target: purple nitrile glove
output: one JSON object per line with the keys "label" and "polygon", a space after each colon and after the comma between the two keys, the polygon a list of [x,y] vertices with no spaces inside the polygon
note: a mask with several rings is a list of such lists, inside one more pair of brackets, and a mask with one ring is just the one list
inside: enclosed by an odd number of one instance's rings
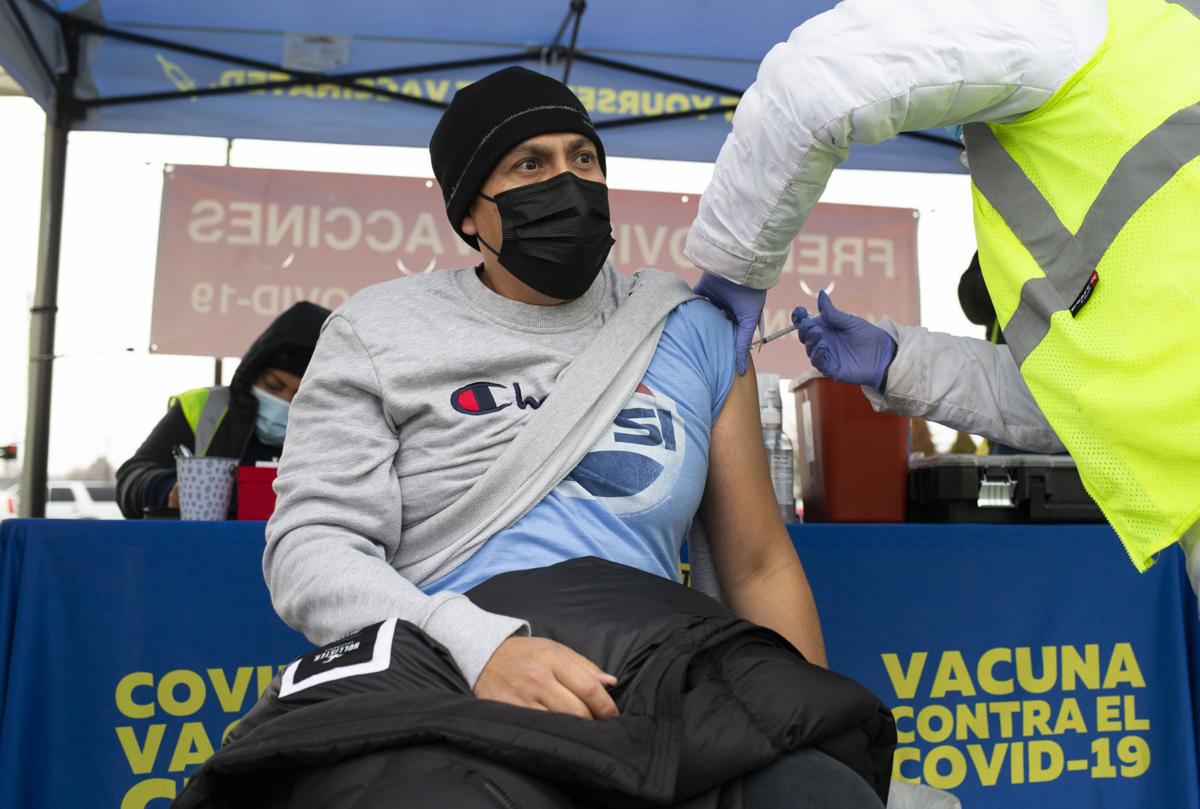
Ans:
{"label": "purple nitrile glove", "polygon": [[809,357],[815,367],[825,376],[840,382],[883,388],[888,369],[897,349],[896,344],[887,332],[859,317],[837,310],[826,292],[822,291],[818,297],[819,316],[811,316],[804,307],[797,307],[792,314],[792,321],[798,328],[800,340],[804,343]]}
{"label": "purple nitrile glove", "polygon": [[705,271],[693,289],[695,293],[706,298],[723,311],[736,325],[735,348],[735,368],[738,375],[744,375],[747,368],[750,345],[761,317],[767,291],[749,288]]}

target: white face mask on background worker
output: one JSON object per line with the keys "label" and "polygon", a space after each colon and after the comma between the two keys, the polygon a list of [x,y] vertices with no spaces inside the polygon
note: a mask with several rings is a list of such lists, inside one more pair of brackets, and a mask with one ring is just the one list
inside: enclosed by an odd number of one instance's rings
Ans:
{"label": "white face mask on background worker", "polygon": [[259,376],[251,390],[258,403],[255,425],[255,435],[264,444],[275,447],[281,447],[284,441],[290,404],[299,388],[300,378],[294,374],[275,368],[266,368]]}

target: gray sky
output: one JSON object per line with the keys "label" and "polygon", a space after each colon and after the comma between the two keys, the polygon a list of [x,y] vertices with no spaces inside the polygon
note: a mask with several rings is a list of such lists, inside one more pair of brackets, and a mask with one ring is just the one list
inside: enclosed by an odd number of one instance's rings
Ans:
{"label": "gray sky", "polygon": [[[49,469],[52,477],[106,455],[115,466],[128,458],[164,412],[168,396],[213,381],[212,359],[151,355],[148,350],[162,171],[165,163],[221,165],[225,163],[226,141],[213,138],[77,133],[70,138],[59,290],[53,392]],[[0,444],[24,441],[28,363],[29,308],[35,284],[44,116],[32,100],[0,97],[0,279]],[[974,248],[968,180],[965,176],[838,171],[822,201],[919,209],[919,258],[923,325],[956,333],[979,335],[982,331],[965,320],[957,304],[956,283]],[[418,149],[247,141],[235,141],[230,162],[238,166],[430,177],[426,151]],[[711,176],[710,164],[609,158],[609,183],[614,187],[700,194]],[[225,362],[225,381],[230,379],[236,361]]]}

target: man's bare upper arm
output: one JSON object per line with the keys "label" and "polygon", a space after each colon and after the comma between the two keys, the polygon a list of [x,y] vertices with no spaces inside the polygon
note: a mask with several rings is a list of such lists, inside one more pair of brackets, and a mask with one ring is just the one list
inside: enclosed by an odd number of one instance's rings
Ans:
{"label": "man's bare upper arm", "polygon": [[765,564],[776,553],[782,550],[791,553],[791,546],[775,500],[762,439],[757,389],[752,361],[745,376],[734,375],[731,388],[711,433],[707,481],[701,512],[711,544],[723,587],[727,590]]}

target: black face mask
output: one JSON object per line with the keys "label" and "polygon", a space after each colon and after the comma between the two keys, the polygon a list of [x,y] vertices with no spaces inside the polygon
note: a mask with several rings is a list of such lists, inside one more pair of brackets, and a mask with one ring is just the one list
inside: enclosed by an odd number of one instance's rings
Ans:
{"label": "black face mask", "polygon": [[499,253],[477,236],[478,241],[497,256],[506,270],[535,291],[560,300],[574,300],[587,291],[600,271],[613,244],[606,184],[581,179],[571,172],[565,172],[549,180],[508,190],[493,197],[479,195],[498,206],[504,242]]}

